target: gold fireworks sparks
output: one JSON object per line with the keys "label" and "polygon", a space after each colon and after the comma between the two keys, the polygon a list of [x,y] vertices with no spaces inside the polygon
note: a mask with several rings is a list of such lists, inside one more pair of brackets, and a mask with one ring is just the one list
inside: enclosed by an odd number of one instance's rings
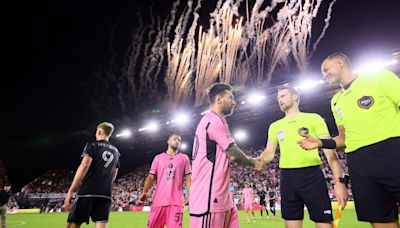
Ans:
{"label": "gold fireworks sparks", "polygon": [[[208,30],[198,25],[200,16],[198,12],[201,7],[202,0],[198,0],[195,9],[193,9],[193,0],[189,0],[184,10],[179,10],[180,0],[175,0],[168,18],[162,22],[152,17],[152,23],[148,26],[143,26],[136,30],[133,38],[119,82],[125,82],[127,86],[117,86],[125,89],[126,97],[134,97],[136,101],[145,98],[157,102],[164,101],[170,109],[175,109],[181,103],[194,102],[196,106],[204,103],[209,86],[216,81],[228,83],[233,85],[240,89],[251,83],[258,85],[270,83],[276,68],[280,66],[288,66],[291,61],[295,62],[299,71],[303,73],[308,71],[308,61],[313,51],[323,37],[328,26],[333,5],[336,0],[330,2],[323,30],[313,46],[313,50],[309,50],[311,37],[312,22],[316,17],[323,0],[309,0],[305,1],[297,0],[256,0],[250,11],[247,0],[245,4],[247,14],[245,18],[238,13],[243,0],[219,0],[210,17]],[[167,96],[160,96],[158,93],[161,78],[167,89]]]}

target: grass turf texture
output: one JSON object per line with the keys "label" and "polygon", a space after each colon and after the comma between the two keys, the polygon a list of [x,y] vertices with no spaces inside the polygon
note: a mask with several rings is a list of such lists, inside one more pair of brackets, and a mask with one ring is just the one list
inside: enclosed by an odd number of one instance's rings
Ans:
{"label": "grass turf texture", "polygon": [[[20,228],[46,228],[65,227],[67,217],[67,213],[49,213],[47,214],[17,214],[7,215],[7,223],[9,228],[17,227]],[[148,215],[148,212],[112,212],[110,215],[110,220],[109,227],[121,228],[146,227]],[[259,227],[284,228],[283,220],[280,217],[280,211],[278,211],[276,220],[271,219],[259,219],[260,215],[259,211],[255,211],[256,222],[246,223],[245,211],[239,211],[239,217],[240,227],[244,228],[251,227]],[[339,227],[348,228],[366,228],[371,227],[369,223],[362,222],[358,222],[356,218],[355,210],[347,209],[343,211],[343,212]],[[303,228],[314,228],[315,226],[312,221],[310,221],[307,211],[305,211],[305,218],[303,224]],[[186,211],[184,215],[183,228],[189,228],[189,216]],[[95,227],[93,221],[88,225],[84,224],[80,227]]]}

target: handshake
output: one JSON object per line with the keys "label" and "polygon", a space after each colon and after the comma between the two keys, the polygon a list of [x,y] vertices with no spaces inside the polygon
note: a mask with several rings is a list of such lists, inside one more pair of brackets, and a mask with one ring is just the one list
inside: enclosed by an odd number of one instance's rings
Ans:
{"label": "handshake", "polygon": [[253,167],[256,172],[259,173],[263,172],[267,165],[267,163],[263,160],[261,156],[256,157],[258,158],[254,158],[253,157],[254,161]]}

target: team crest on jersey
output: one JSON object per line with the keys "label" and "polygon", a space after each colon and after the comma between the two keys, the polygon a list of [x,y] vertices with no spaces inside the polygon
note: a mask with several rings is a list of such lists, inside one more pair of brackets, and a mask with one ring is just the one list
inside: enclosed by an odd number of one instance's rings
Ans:
{"label": "team crest on jersey", "polygon": [[369,109],[374,103],[374,98],[371,96],[364,96],[360,98],[357,102],[359,107],[365,109]]}
{"label": "team crest on jersey", "polygon": [[279,141],[283,142],[284,140],[284,132],[285,131],[281,130],[277,132],[277,136],[279,140]]}

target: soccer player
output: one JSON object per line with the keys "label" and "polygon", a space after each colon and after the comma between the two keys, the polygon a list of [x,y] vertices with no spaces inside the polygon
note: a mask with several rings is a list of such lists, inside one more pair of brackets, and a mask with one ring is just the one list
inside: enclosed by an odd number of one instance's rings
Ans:
{"label": "soccer player", "polygon": [[190,191],[189,207],[191,228],[210,227],[239,227],[237,210],[233,202],[229,189],[230,169],[229,165],[230,160],[243,165],[252,166],[256,169],[261,169],[262,162],[246,156],[243,152],[234,142],[231,136],[225,117],[231,115],[235,104],[231,86],[223,83],[216,83],[209,88],[208,96],[211,106],[211,110],[203,116],[198,125],[195,133],[192,158],[192,185]]}
{"label": "soccer player", "polygon": [[269,206],[270,210],[273,215],[273,219],[277,218],[276,217],[276,212],[275,207],[277,198],[276,197],[276,193],[273,188],[269,188],[268,193],[269,202]]}
{"label": "soccer player", "polygon": [[305,138],[298,143],[305,149],[324,148],[345,148],[350,178],[358,220],[372,223],[373,227],[399,227],[396,203],[400,202],[400,155],[399,151],[400,145],[400,79],[392,72],[384,70],[356,75],[353,71],[349,59],[343,53],[334,53],[326,58],[321,65],[323,77],[330,84],[340,84],[342,89],[334,95],[331,101],[331,107],[339,133],[337,137],[330,139],[322,139],[305,134]]}
{"label": "soccer player", "polygon": [[[145,199],[149,190],[153,184],[154,180],[157,179],[156,189],[153,195],[153,201],[150,212],[147,227],[152,228],[163,228],[165,224],[169,228],[178,228],[182,227],[182,222],[184,206],[187,203],[188,195],[190,191],[190,176],[191,172],[190,167],[190,162],[188,156],[179,152],[178,150],[181,143],[181,136],[175,133],[170,135],[167,141],[168,147],[167,151],[159,154],[154,158],[148,175],[145,181],[143,191],[139,198],[139,202],[144,202]],[[188,190],[185,202],[183,198],[183,180]]]}
{"label": "soccer player", "polygon": [[[96,228],[102,228],[107,227],[112,198],[111,197],[113,183],[117,175],[120,164],[119,160],[120,156],[119,150],[108,141],[113,132],[114,127],[111,123],[103,122],[98,125],[95,135],[96,141],[87,143],[84,148],[82,155],[82,160],[76,172],[75,176],[66,196],[64,203],[65,211],[70,211],[67,222],[67,228],[72,228],[79,227],[83,223],[89,223],[90,216],[96,224]],[[71,205],[73,193],[78,189],[75,199]]]}
{"label": "soccer player", "polygon": [[[285,221],[285,226],[289,228],[298,227],[302,227],[302,222],[304,215],[304,205],[306,205],[310,215],[310,219],[315,222],[317,227],[332,227],[333,218],[331,204],[325,179],[322,170],[319,168],[322,163],[317,150],[309,151],[303,149],[296,144],[302,138],[298,132],[301,131],[306,131],[311,135],[325,138],[329,138],[329,134],[327,126],[324,120],[317,114],[300,112],[299,107],[300,97],[297,90],[287,85],[285,85],[278,89],[277,98],[281,111],[285,113],[285,117],[271,124],[268,131],[268,139],[266,148],[260,156],[261,160],[268,164],[273,160],[277,146],[279,143],[280,151],[279,167],[281,168],[280,179],[280,185],[282,213],[282,217]],[[341,164],[334,150],[323,150],[324,153],[333,172],[333,175],[338,178],[342,176]],[[341,183],[335,183],[336,197],[341,205],[345,206],[348,196],[345,186]]]}
{"label": "soccer player", "polygon": [[258,197],[259,195],[260,212],[260,219],[263,219],[263,210],[264,208],[267,216],[267,220],[269,217],[269,213],[267,208],[266,199],[266,192],[265,192],[263,187],[260,187],[258,191],[257,192]]}
{"label": "soccer player", "polygon": [[249,218],[248,211],[251,210],[253,223],[254,222],[255,222],[254,212],[253,208],[254,192],[252,188],[247,181],[244,184],[244,188],[242,191],[242,203],[243,203],[246,215],[246,218],[248,223],[250,222]]}

